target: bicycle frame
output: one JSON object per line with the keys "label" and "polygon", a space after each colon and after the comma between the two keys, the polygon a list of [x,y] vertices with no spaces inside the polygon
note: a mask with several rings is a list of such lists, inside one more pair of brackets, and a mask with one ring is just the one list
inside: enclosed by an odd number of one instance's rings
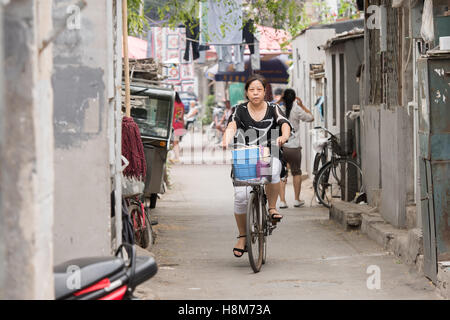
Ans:
{"label": "bicycle frame", "polygon": [[[138,214],[131,214],[130,219],[131,218],[136,239],[135,240],[136,244],[141,245],[140,239],[142,240],[141,236],[143,236],[142,232],[147,232],[151,233],[153,238],[153,231],[151,225],[151,221],[150,216],[146,209],[145,205],[138,196],[126,198],[127,205],[129,206],[133,205],[138,207]],[[153,241],[151,237],[149,241]],[[138,238],[138,234],[140,235]]]}
{"label": "bicycle frame", "polygon": [[[329,184],[330,173],[337,183],[338,186],[342,186],[341,175],[336,172],[339,163],[343,161],[345,162],[349,161],[361,171],[357,163],[353,162],[348,155],[344,156],[337,154],[333,148],[333,144],[337,142],[338,138],[327,129],[322,127],[316,127],[313,129],[320,129],[326,131],[330,136],[326,143],[323,147],[320,153],[317,153],[314,163],[313,173],[315,177],[313,183],[315,194],[320,203],[323,201],[319,200],[324,198],[326,190],[326,188],[330,187],[330,194],[333,195],[333,184]],[[328,151],[329,147],[331,150],[331,157],[329,161],[326,161],[328,156]],[[319,179],[322,187],[321,192],[317,191]],[[325,167],[329,167],[331,170],[324,171]],[[320,176],[323,170],[323,180]],[[319,169],[319,163],[322,162],[322,165]]]}

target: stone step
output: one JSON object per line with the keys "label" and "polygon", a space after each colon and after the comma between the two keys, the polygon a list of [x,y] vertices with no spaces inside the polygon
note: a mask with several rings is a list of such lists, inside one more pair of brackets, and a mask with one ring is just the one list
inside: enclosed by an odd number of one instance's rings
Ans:
{"label": "stone step", "polygon": [[334,201],[329,212],[329,218],[337,223],[347,231],[354,230],[359,230],[377,243],[385,249],[393,253],[405,263],[409,265],[414,265],[419,273],[423,273],[423,241],[422,230],[418,228],[413,228],[408,230],[404,229],[399,229],[386,222],[377,210],[365,204],[358,204],[339,201]]}
{"label": "stone step", "polygon": [[329,212],[329,217],[343,227],[347,231],[352,230],[356,230],[361,228],[362,220],[362,214],[369,212],[371,208],[367,205],[363,204],[358,204],[346,202],[339,200],[333,201],[333,202]]}

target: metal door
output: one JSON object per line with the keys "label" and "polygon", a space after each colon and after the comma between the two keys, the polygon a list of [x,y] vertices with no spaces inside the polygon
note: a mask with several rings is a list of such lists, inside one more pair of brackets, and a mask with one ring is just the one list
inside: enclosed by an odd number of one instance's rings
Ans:
{"label": "metal door", "polygon": [[435,283],[437,279],[437,267],[439,262],[450,260],[450,144],[450,54],[437,53],[418,60],[419,74],[419,91],[420,95],[419,106],[419,139],[421,210],[423,227],[424,249],[424,273]]}

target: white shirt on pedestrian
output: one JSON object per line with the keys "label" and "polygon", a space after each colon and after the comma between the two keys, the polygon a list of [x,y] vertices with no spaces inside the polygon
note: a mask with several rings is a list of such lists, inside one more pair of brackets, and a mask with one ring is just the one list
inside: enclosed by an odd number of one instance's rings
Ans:
{"label": "white shirt on pedestrian", "polygon": [[[312,114],[305,111],[294,101],[289,118],[289,121],[293,127],[293,131],[288,141],[284,146],[288,148],[297,148],[301,147],[300,138],[300,121],[309,122],[313,122],[314,118]],[[281,102],[280,107],[286,115],[286,109],[285,105]]]}

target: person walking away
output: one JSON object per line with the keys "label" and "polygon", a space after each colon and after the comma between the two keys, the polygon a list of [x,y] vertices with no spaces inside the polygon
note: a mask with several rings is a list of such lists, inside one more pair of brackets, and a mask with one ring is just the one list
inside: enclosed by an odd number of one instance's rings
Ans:
{"label": "person walking away", "polygon": [[[271,182],[265,186],[268,203],[268,212],[271,220],[274,224],[280,221],[284,217],[276,210],[276,204],[279,193],[280,185],[280,176],[282,167],[280,159],[279,147],[288,141],[291,133],[291,125],[278,106],[264,100],[267,83],[265,79],[259,75],[255,75],[250,77],[245,85],[245,93],[248,101],[236,107],[229,120],[222,142],[223,149],[228,148],[229,144],[234,140],[236,144],[244,146],[262,146],[270,149],[272,160],[271,164],[272,170]],[[236,186],[234,189],[234,209],[235,217],[239,233],[238,241],[233,250],[234,255],[239,258],[246,252],[245,244],[246,242],[246,215],[249,196],[253,188],[245,186]],[[275,131],[276,136],[272,137]],[[272,149],[272,143],[275,144]],[[251,139],[245,139],[251,137]]]}
{"label": "person walking away", "polygon": [[273,99],[272,103],[276,103],[278,104],[281,100],[283,93],[283,89],[279,88],[277,88],[274,93],[274,101]]}
{"label": "person walking away", "polygon": [[197,105],[195,101],[190,101],[189,105],[190,105],[189,111],[186,117],[185,129],[188,130],[190,126],[195,127],[195,122],[197,117],[198,117],[200,110],[200,108],[198,104]]}
{"label": "person walking away", "polygon": [[[314,117],[310,111],[304,105],[301,99],[298,97],[293,89],[286,89],[281,99],[280,107],[283,111],[291,124],[293,128],[293,133],[287,143],[283,145],[282,149],[284,158],[290,167],[293,178],[294,196],[295,196],[294,207],[300,207],[304,205],[304,200],[300,200],[301,185],[302,181],[301,160],[301,154],[302,148],[300,142],[300,121],[309,122],[314,121]],[[284,179],[282,179],[280,189],[280,209],[288,208],[285,197],[285,192],[288,175],[286,175]]]}
{"label": "person walking away", "polygon": [[185,108],[179,96],[178,92],[176,92],[175,97],[174,109],[173,120],[172,124],[174,132],[173,149],[174,149],[175,157],[171,162],[177,163],[180,161],[179,156],[180,155],[179,146],[180,137],[184,135],[185,133],[184,116],[184,112]]}

